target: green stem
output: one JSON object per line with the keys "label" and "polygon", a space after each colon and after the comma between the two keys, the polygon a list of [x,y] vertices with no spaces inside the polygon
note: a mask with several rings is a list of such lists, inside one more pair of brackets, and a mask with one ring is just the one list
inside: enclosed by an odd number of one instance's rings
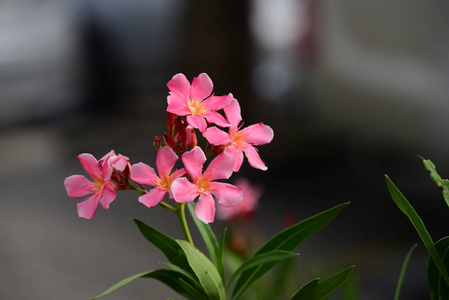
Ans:
{"label": "green stem", "polygon": [[162,201],[162,202],[159,203],[159,205],[171,211],[176,214],[177,214],[177,209],[166,203]]}
{"label": "green stem", "polygon": [[193,246],[195,246],[194,245],[188,226],[185,215],[185,203],[177,203],[176,210],[176,214],[180,223],[183,233],[187,241]]}

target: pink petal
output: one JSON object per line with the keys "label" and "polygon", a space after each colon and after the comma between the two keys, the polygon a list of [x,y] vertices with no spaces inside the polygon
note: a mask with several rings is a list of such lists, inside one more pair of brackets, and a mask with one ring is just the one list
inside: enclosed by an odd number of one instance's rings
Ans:
{"label": "pink petal", "polygon": [[213,198],[211,194],[209,193],[202,193],[199,198],[195,206],[194,213],[195,216],[200,220],[205,223],[210,223],[214,221],[215,211],[215,203]]}
{"label": "pink petal", "polygon": [[226,207],[234,206],[238,204],[242,201],[243,197],[242,189],[233,185],[227,183],[215,182],[211,182],[211,192],[216,198],[219,203],[220,204]]}
{"label": "pink petal", "polygon": [[243,165],[243,160],[244,156],[242,151],[241,149],[234,146],[229,146],[225,148],[224,153],[231,155],[235,160],[234,166],[233,168],[233,172],[238,172],[241,167],[242,163]]}
{"label": "pink petal", "polygon": [[179,116],[183,116],[187,115],[191,113],[186,103],[186,98],[178,96],[179,95],[174,94],[167,96],[168,108],[167,106],[167,111],[174,114]]}
{"label": "pink petal", "polygon": [[148,207],[153,207],[160,203],[162,200],[163,202],[164,197],[167,192],[166,190],[159,188],[155,188],[143,195],[138,198],[139,201]]}
{"label": "pink petal", "polygon": [[156,161],[156,164],[159,175],[161,178],[166,175],[168,176],[169,175],[178,159],[178,157],[172,149],[172,148],[166,146],[158,150]]}
{"label": "pink petal", "polygon": [[156,174],[153,168],[141,162],[136,164],[132,165],[131,170],[131,176],[130,176],[132,180],[138,183],[151,186],[157,186],[158,180],[159,182],[159,178]]}
{"label": "pink petal", "polygon": [[233,99],[233,98],[232,94],[229,94],[225,96],[212,96],[203,101],[205,105],[207,110],[212,111],[216,111],[222,109],[230,104]]}
{"label": "pink petal", "polygon": [[111,164],[113,168],[120,171],[124,171],[124,170],[128,164],[129,160],[129,158],[120,154],[119,155],[111,158]]}
{"label": "pink petal", "polygon": [[93,155],[87,153],[83,153],[78,156],[78,158],[83,167],[86,171],[93,179],[97,179],[102,178],[100,171],[99,165],[96,159]]}
{"label": "pink petal", "polygon": [[249,143],[255,145],[260,145],[267,144],[271,142],[274,136],[274,133],[270,126],[265,125],[261,122],[247,127],[241,130],[240,133],[243,133],[245,136],[245,140]]}
{"label": "pink petal", "polygon": [[182,159],[183,164],[186,171],[190,176],[192,178],[193,182],[195,182],[201,177],[203,164],[206,162],[206,157],[204,153],[201,148],[197,146],[193,149],[183,154]]}
{"label": "pink petal", "polygon": [[268,169],[267,168],[264,163],[261,159],[258,153],[256,148],[252,146],[248,145],[243,151],[244,151],[250,165],[255,168],[260,169],[264,171]]}
{"label": "pink petal", "polygon": [[213,89],[213,85],[212,81],[209,76],[205,73],[201,73],[198,77],[196,77],[193,79],[190,91],[190,98],[200,100],[200,101],[206,98],[211,95]]}
{"label": "pink petal", "polygon": [[71,176],[66,178],[64,182],[68,197],[81,198],[86,196],[95,192],[96,184],[96,183],[89,181],[85,176],[79,175],[73,175]]}
{"label": "pink petal", "polygon": [[184,168],[180,168],[182,169],[176,170],[170,175],[170,179],[172,182],[176,179],[184,175],[185,175],[186,172]]}
{"label": "pink petal", "polygon": [[172,184],[171,187],[171,191],[172,195],[176,202],[181,203],[188,202],[192,202],[199,194],[199,192],[196,185],[190,182],[184,177],[176,179]]}
{"label": "pink petal", "polygon": [[239,124],[242,120],[241,113],[240,105],[236,99],[232,99],[232,100],[228,106],[224,108],[224,110],[226,118],[231,125],[231,127],[233,127],[237,128]]}
{"label": "pink petal", "polygon": [[177,73],[179,74],[174,75],[172,79],[167,83],[167,87],[169,88],[170,92],[177,95],[182,98],[187,99],[190,95],[190,83],[187,79],[185,75],[181,73]]}
{"label": "pink petal", "polygon": [[199,130],[200,132],[204,132],[207,127],[207,124],[204,118],[205,117],[194,115],[192,116],[187,116],[187,120],[188,124],[194,128],[200,129]]}
{"label": "pink petal", "polygon": [[233,172],[233,168],[235,161],[233,157],[225,153],[221,153],[216,157],[211,162],[204,173],[202,177],[207,177],[210,181],[218,179],[227,179],[231,176]]}
{"label": "pink petal", "polygon": [[98,208],[99,200],[99,194],[95,194],[83,202],[77,203],[77,208],[79,217],[85,218],[88,219],[92,219],[96,212]]}
{"label": "pink petal", "polygon": [[113,187],[111,182],[106,182],[104,186],[103,185],[103,190],[101,195],[99,199],[100,204],[101,204],[104,209],[109,209],[109,206],[111,202],[115,199],[116,195],[116,193]]}
{"label": "pink petal", "polygon": [[230,143],[231,141],[229,134],[221,130],[214,126],[215,127],[210,127],[206,129],[203,133],[203,135],[211,145],[226,145]]}
{"label": "pink petal", "polygon": [[220,114],[216,112],[212,111],[209,111],[206,115],[205,113],[205,117],[209,123],[213,123],[221,127],[229,127],[231,124],[227,122],[225,118]]}

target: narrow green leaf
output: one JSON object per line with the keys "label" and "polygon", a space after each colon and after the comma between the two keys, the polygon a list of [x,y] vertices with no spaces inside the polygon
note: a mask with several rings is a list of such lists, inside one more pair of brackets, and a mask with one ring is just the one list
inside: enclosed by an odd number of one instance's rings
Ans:
{"label": "narrow green leaf", "polygon": [[419,216],[411,205],[405,197],[389,178],[386,174],[385,176],[389,191],[394,201],[401,210],[409,219],[420,237],[441,274],[448,285],[449,285],[449,277],[447,271],[441,258],[438,254],[435,248],[433,241],[424,224]]}
{"label": "narrow green leaf", "polygon": [[[428,264],[428,268],[427,272],[430,295],[432,300],[444,300],[449,299],[449,286],[446,284],[433,260],[430,257]],[[435,244],[435,248],[437,252],[442,259],[446,270],[449,270],[449,236],[441,239]]]}
{"label": "narrow green leaf", "polygon": [[183,275],[190,280],[190,282],[194,285],[197,290],[201,290],[202,288],[198,280],[194,275],[187,271],[173,264],[164,262],[162,264],[166,266],[172,270],[177,272]]}
{"label": "narrow green leaf", "polygon": [[301,299],[301,297],[305,295],[308,291],[316,287],[320,279],[321,278],[316,278],[314,279],[313,279],[301,287],[290,299],[291,300],[296,300]]}
{"label": "narrow green leaf", "polygon": [[99,295],[91,299],[94,300],[100,298],[131,282],[136,279],[141,278],[152,278],[160,281],[168,286],[181,295],[189,299],[195,299],[190,296],[179,283],[179,278],[183,278],[183,275],[173,270],[161,269],[140,273],[129,277],[117,283]]}
{"label": "narrow green leaf", "polygon": [[[277,250],[293,251],[297,246],[312,234],[322,228],[338,215],[341,210],[350,203],[346,202],[325,211],[298,223],[290,227],[279,233],[272,238],[260,249],[256,252],[254,256],[262,254],[270,251]],[[238,280],[234,289],[232,299],[235,300],[239,299],[247,288],[255,281],[275,266],[277,262],[269,262],[243,272]]]}
{"label": "narrow green leaf", "polygon": [[223,285],[226,285],[226,280],[224,268],[224,263],[223,259],[225,243],[226,240],[227,228],[224,228],[224,229],[221,236],[217,251],[217,269],[222,279]]}
{"label": "narrow green leaf", "polygon": [[442,179],[441,177],[436,170],[436,166],[429,160],[422,158],[423,160],[423,164],[426,170],[430,171],[430,176],[431,178],[438,187],[442,187],[443,189],[442,193],[447,205],[449,206],[449,180],[445,179]]}
{"label": "narrow green leaf", "polygon": [[268,297],[265,299],[280,299],[280,296],[284,298],[288,297],[286,293],[290,288],[293,283],[292,278],[297,278],[295,263],[293,262],[293,258],[280,262],[280,266],[277,268],[276,272],[272,281],[273,283],[270,288]]}
{"label": "narrow green leaf", "polygon": [[350,267],[332,275],[323,280],[314,279],[301,288],[292,296],[290,300],[319,300],[324,299],[327,297],[339,287],[346,282],[355,266]]}
{"label": "narrow green leaf", "polygon": [[214,264],[202,253],[196,248],[186,241],[180,240],[175,240],[183,250],[187,258],[188,262],[208,296],[208,299],[213,300],[226,300],[226,292],[222,281],[219,273]]}
{"label": "narrow green leaf", "polygon": [[217,253],[218,249],[218,243],[214,234],[209,224],[204,223],[194,216],[194,203],[192,202],[186,204],[193,220],[201,235],[203,239],[209,254],[211,260],[217,267],[218,265]]}
{"label": "narrow green leaf", "polygon": [[161,250],[169,261],[174,264],[185,270],[190,270],[189,265],[183,251],[176,241],[172,238],[166,235],[141,221],[134,219],[134,221],[138,227],[138,228],[144,237],[155,246]]}
{"label": "narrow green leaf", "polygon": [[267,252],[254,256],[250,259],[245,262],[235,271],[230,280],[230,283],[238,277],[242,273],[245,271],[263,264],[273,262],[277,262],[289,258],[299,255],[298,253],[288,251],[278,250],[275,250]]}
{"label": "narrow green leaf", "polygon": [[200,290],[199,290],[189,283],[182,278],[179,278],[179,283],[183,288],[191,297],[191,299],[200,300],[208,300],[208,298],[204,291]]}
{"label": "narrow green leaf", "polygon": [[404,261],[399,278],[395,294],[394,300],[399,300],[399,296],[400,292],[404,279],[408,264],[412,254],[414,250],[417,246],[417,244],[414,244],[409,250]]}

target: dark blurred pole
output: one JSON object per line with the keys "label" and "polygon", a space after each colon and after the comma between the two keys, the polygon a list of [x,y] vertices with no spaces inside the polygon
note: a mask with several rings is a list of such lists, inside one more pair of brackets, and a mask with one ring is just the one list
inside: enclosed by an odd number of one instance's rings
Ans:
{"label": "dark blurred pole", "polygon": [[196,0],[191,2],[189,39],[186,66],[189,79],[203,72],[208,73],[214,82],[214,91],[218,96],[230,92],[240,101],[243,113],[251,106],[249,84],[250,69],[249,52],[250,38],[248,25],[249,9],[248,1],[235,0],[223,1]]}

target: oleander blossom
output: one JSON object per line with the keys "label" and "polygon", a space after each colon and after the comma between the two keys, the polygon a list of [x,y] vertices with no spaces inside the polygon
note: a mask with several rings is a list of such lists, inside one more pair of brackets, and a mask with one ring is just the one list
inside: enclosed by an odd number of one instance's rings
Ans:
{"label": "oleander blossom", "polygon": [[195,148],[183,154],[182,159],[185,169],[191,180],[190,182],[186,177],[177,178],[172,184],[172,191],[174,199],[179,203],[192,202],[199,196],[194,212],[195,216],[204,223],[209,223],[214,221],[215,211],[215,205],[214,196],[220,205],[228,207],[236,205],[241,201],[243,196],[241,189],[228,183],[216,182],[217,179],[227,179],[232,175],[234,162],[233,157],[225,153],[221,153],[210,162],[204,173],[202,173],[202,169],[203,165],[206,161],[206,156],[200,147]]}
{"label": "oleander blossom", "polygon": [[200,130],[202,133],[207,127],[207,123],[213,123],[221,127],[228,127],[229,124],[222,115],[217,112],[219,110],[229,105],[232,99],[232,93],[225,96],[216,96],[212,95],[213,85],[212,81],[206,73],[202,73],[193,79],[191,85],[184,74],[180,73],[174,76],[167,84],[170,92],[167,98],[168,106],[167,111],[179,116],[185,116],[189,125]]}
{"label": "oleander blossom", "polygon": [[131,179],[136,182],[144,185],[156,187],[138,198],[139,201],[148,207],[153,207],[163,201],[165,194],[169,192],[169,197],[173,199],[170,188],[174,180],[185,174],[184,168],[175,171],[171,173],[178,159],[178,157],[170,147],[166,146],[158,150],[156,161],[156,165],[159,176],[158,176],[153,168],[141,162],[131,166]]}
{"label": "oleander blossom", "polygon": [[230,105],[224,108],[225,115],[229,123],[231,124],[227,132],[221,130],[216,127],[209,127],[204,131],[203,136],[213,145],[222,145],[227,146],[224,151],[226,153],[234,157],[235,161],[233,171],[238,172],[243,162],[243,152],[247,158],[250,165],[255,168],[263,170],[268,170],[265,164],[261,159],[254,145],[262,145],[270,143],[274,137],[274,133],[270,126],[263,124],[262,122],[254,124],[242,129],[240,123],[242,120],[240,106],[236,99],[232,99]]}
{"label": "oleander blossom", "polygon": [[240,177],[233,182],[236,186],[242,189],[243,197],[242,201],[238,204],[232,207],[227,207],[219,206],[217,210],[217,214],[220,219],[224,220],[241,219],[245,219],[251,217],[256,209],[258,208],[259,200],[262,194],[262,189],[259,187],[253,185],[245,178]]}
{"label": "oleander blossom", "polygon": [[128,163],[128,158],[121,155],[116,155],[114,151],[111,151],[98,161],[93,155],[86,153],[79,155],[78,158],[85,170],[93,180],[93,182],[88,180],[84,175],[73,175],[66,178],[64,184],[69,197],[80,198],[93,194],[93,195],[84,201],[77,204],[78,215],[83,218],[92,219],[96,212],[100,203],[104,209],[108,209],[111,202],[115,199],[116,195],[114,184],[110,181],[114,169],[123,170]]}

